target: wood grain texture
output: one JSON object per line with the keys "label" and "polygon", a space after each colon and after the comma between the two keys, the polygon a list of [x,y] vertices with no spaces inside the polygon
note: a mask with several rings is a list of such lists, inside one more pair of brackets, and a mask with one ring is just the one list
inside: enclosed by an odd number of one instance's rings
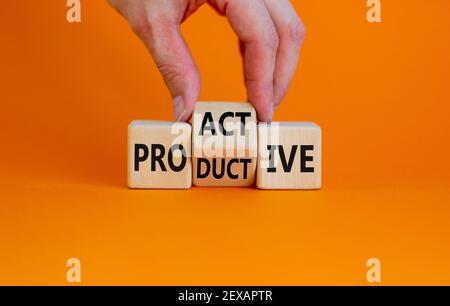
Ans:
{"label": "wood grain texture", "polygon": [[258,127],[258,158],[257,181],[257,187],[261,189],[321,189],[321,152],[322,148],[321,139],[321,128],[317,125],[313,123],[293,122],[267,124],[261,123]]}
{"label": "wood grain texture", "polygon": [[198,102],[194,110],[192,123],[193,123],[192,143],[193,149],[193,185],[198,186],[244,187],[253,186],[256,176],[257,146],[257,130],[256,111],[249,103],[215,102]]}
{"label": "wood grain texture", "polygon": [[191,139],[191,126],[186,123],[178,123],[158,121],[133,121],[128,128],[128,185],[130,188],[153,189],[189,189],[192,185]]}

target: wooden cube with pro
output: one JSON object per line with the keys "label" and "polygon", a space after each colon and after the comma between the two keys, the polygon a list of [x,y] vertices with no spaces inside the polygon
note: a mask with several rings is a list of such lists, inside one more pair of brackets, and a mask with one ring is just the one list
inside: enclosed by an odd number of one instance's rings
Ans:
{"label": "wooden cube with pro", "polygon": [[317,125],[313,123],[286,122],[284,123],[273,123],[269,124],[263,123],[259,124],[258,129],[258,158],[257,181],[257,187],[261,189],[321,189],[321,128]]}
{"label": "wooden cube with pro", "polygon": [[195,186],[208,186],[239,187],[252,186],[255,182],[257,154],[257,133],[256,110],[248,103],[210,102],[198,102],[194,110],[192,122],[193,126],[192,139],[193,151],[192,155],[193,163],[193,182]]}
{"label": "wooden cube with pro", "polygon": [[156,121],[133,121],[128,128],[128,185],[130,188],[151,189],[186,189],[191,187],[192,183],[191,140],[191,126],[186,123],[179,123]]}

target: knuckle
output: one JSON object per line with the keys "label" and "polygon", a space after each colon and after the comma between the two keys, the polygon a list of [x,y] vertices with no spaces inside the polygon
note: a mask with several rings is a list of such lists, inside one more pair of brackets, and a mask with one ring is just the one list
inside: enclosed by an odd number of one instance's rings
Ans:
{"label": "knuckle", "polygon": [[183,69],[182,68],[172,64],[159,64],[158,66],[158,70],[159,70],[163,78],[167,84],[177,82],[177,80],[183,79],[185,74]]}
{"label": "knuckle", "polygon": [[295,18],[294,20],[290,21],[287,25],[287,31],[288,39],[296,43],[302,43],[305,37],[306,33],[306,29],[300,18]]}
{"label": "knuckle", "polygon": [[276,50],[278,49],[280,42],[280,41],[277,30],[276,29],[273,25],[269,25],[271,26],[268,26],[265,32],[265,38],[266,42],[271,49]]}

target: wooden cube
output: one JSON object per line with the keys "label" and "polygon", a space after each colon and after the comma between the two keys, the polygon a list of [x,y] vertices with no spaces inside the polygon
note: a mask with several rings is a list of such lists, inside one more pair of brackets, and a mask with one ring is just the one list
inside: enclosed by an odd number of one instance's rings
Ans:
{"label": "wooden cube", "polygon": [[257,181],[257,187],[261,189],[321,189],[321,128],[317,125],[313,123],[286,122],[284,123],[273,123],[269,124],[261,123],[258,127],[258,158]]}
{"label": "wooden cube", "polygon": [[154,189],[187,189],[191,187],[192,183],[191,140],[191,126],[186,123],[179,123],[156,121],[133,121],[128,128],[128,186],[131,188]]}
{"label": "wooden cube", "polygon": [[239,187],[250,186],[254,184],[256,173],[257,149],[257,122],[255,109],[248,103],[214,102],[198,102],[194,110],[192,122],[193,128],[192,138],[193,154],[193,182],[195,186],[210,186]]}

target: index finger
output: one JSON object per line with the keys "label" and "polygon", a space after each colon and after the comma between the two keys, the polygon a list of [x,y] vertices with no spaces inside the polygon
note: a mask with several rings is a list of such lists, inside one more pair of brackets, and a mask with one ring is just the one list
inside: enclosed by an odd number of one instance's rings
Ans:
{"label": "index finger", "polygon": [[266,122],[271,122],[274,109],[274,75],[276,63],[276,58],[279,40],[276,28],[266,7],[263,0],[244,0],[234,1],[218,0],[216,1],[211,1],[219,11],[227,17],[232,28],[244,45],[244,70],[248,96],[249,99],[256,109],[258,114],[258,120]]}

